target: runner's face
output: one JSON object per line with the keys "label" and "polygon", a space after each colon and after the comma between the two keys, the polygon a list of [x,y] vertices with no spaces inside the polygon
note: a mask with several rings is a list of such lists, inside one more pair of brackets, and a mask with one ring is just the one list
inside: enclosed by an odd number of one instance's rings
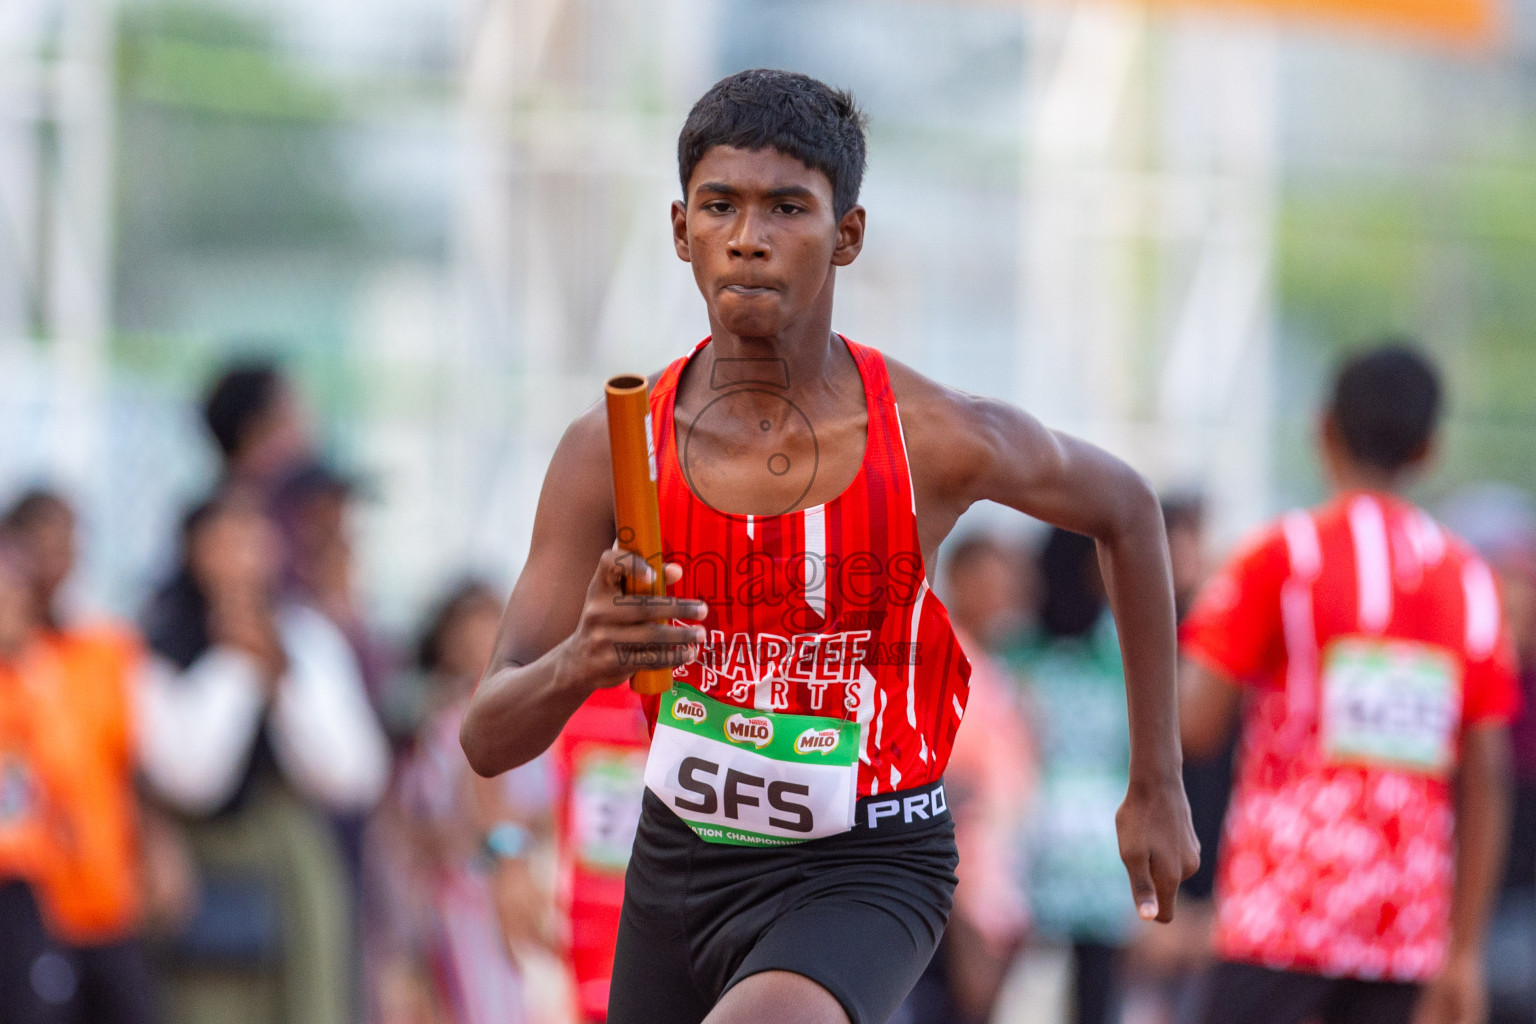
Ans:
{"label": "runner's face", "polygon": [[695,278],[710,310],[713,324],[739,337],[771,337],[781,333],[823,297],[830,298],[834,266],[851,263],[862,243],[863,211],[856,206],[840,220],[834,215],[832,184],[824,173],[808,168],[798,159],[770,148],[756,151],[717,146],[707,151],[696,167],[689,182],[687,204],[673,204],[674,240],[679,258],[692,264]]}

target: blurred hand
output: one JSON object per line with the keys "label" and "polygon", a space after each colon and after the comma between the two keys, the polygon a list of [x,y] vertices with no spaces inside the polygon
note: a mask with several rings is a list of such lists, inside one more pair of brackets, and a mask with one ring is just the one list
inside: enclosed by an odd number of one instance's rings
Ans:
{"label": "blurred hand", "polygon": [[190,851],[178,826],[156,811],[146,808],[141,817],[140,839],[142,880],[146,926],[153,934],[166,935],[177,933],[195,914],[200,898],[198,874]]}
{"label": "blurred hand", "polygon": [[534,875],[525,858],[498,861],[494,867],[491,882],[492,897],[503,936],[511,952],[530,949],[558,951],[558,944],[552,924],[553,900]]}
{"label": "blurred hand", "polygon": [[1439,975],[1422,991],[1414,1012],[1413,1024],[1485,1024],[1488,1012],[1485,985],[1480,955],[1468,953],[1451,956]]}
{"label": "blurred hand", "polygon": [[1157,782],[1144,782],[1133,778],[1125,800],[1117,812],[1116,823],[1122,860],[1126,867],[1139,916],[1144,920],[1155,920],[1166,923],[1173,919],[1177,891],[1180,883],[1199,868],[1200,847],[1194,831],[1186,795],[1179,775],[1172,775],[1169,779]]}
{"label": "blurred hand", "polygon": [[268,683],[273,684],[287,672],[287,659],[272,609],[260,594],[234,592],[214,595],[210,615],[210,637],[214,643],[234,648],[248,654],[258,662]]}

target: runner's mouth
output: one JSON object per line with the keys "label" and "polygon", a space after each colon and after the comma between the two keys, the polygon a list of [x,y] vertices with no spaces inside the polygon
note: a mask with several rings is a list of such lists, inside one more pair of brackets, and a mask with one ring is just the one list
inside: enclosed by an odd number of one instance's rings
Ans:
{"label": "runner's mouth", "polygon": [[735,294],[746,296],[754,296],[766,294],[773,292],[774,288],[764,285],[728,284],[722,290]]}

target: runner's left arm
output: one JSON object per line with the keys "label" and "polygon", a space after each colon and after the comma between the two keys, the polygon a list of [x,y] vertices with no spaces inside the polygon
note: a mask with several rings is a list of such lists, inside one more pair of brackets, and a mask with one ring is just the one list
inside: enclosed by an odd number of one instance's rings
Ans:
{"label": "runner's left arm", "polygon": [[1483,945],[1495,895],[1501,880],[1509,823],[1511,752],[1507,725],[1500,720],[1471,724],[1463,732],[1461,757],[1455,782],[1456,802],[1456,867],[1452,902],[1450,943],[1441,973],[1427,985],[1416,1010],[1414,1024],[1455,1024],[1486,1019],[1486,997],[1483,973]]}
{"label": "runner's left arm", "polygon": [[1116,620],[1124,662],[1131,741],[1130,788],[1116,818],[1121,848],[1138,910],[1143,917],[1171,921],[1178,884],[1198,868],[1198,848],[1182,783],[1176,683],[1176,629],[1170,562],[1160,504],[1150,484],[1126,464],[1091,444],[1044,427],[1036,419],[1005,402],[945,390],[929,400],[940,407],[923,410],[950,428],[932,432],[944,438],[945,485],[966,504],[985,498],[1096,540],[1109,603]]}

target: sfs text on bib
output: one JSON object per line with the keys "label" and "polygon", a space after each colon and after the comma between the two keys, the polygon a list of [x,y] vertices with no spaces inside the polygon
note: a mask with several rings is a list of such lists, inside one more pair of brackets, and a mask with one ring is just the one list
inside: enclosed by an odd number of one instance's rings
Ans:
{"label": "sfs text on bib", "polygon": [[646,768],[645,785],[706,841],[738,845],[783,845],[840,833],[852,828],[856,793],[860,728],[857,723],[822,717],[771,713],[722,704],[687,686],[676,685],[662,699]]}

